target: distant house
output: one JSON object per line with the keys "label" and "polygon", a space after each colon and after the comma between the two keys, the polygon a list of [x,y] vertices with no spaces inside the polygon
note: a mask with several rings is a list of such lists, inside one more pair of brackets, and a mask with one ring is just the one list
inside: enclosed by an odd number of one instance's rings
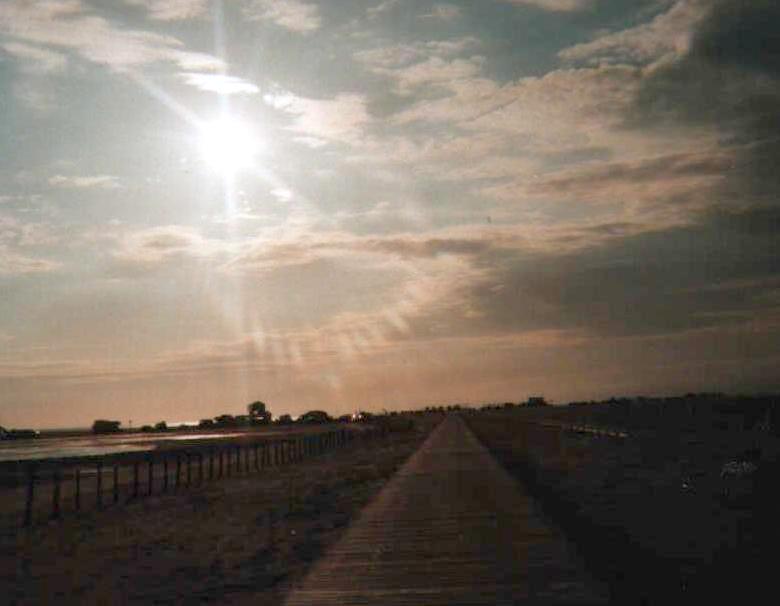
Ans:
{"label": "distant house", "polygon": [[92,429],[93,433],[98,434],[105,434],[116,433],[120,431],[121,421],[101,420],[95,420],[93,424]]}
{"label": "distant house", "polygon": [[526,407],[537,407],[548,406],[548,404],[543,396],[530,396],[525,404]]}

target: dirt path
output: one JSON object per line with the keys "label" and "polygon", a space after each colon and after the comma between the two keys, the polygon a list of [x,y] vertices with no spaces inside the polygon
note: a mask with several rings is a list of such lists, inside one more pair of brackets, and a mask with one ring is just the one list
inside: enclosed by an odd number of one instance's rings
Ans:
{"label": "dirt path", "polygon": [[355,521],[346,533],[288,598],[287,605],[368,604],[581,604],[606,603],[606,590],[587,576],[561,536],[548,526],[536,511],[531,499],[495,460],[458,416],[449,416],[434,432]]}

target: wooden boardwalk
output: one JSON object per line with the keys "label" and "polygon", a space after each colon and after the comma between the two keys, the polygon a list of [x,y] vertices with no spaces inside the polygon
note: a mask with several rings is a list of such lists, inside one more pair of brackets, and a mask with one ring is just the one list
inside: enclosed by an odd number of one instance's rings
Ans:
{"label": "wooden boardwalk", "polygon": [[588,577],[560,534],[550,527],[537,512],[531,499],[481,444],[458,416],[448,416],[350,527],[344,536],[313,568],[308,576],[289,594],[288,606],[370,604],[395,605],[606,604],[607,591]]}

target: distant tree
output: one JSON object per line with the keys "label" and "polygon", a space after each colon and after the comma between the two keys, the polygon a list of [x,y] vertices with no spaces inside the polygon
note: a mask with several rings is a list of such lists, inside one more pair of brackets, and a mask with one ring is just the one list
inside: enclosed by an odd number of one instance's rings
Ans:
{"label": "distant tree", "polygon": [[150,425],[143,425],[140,429],[140,431],[146,433],[151,432],[153,431],[153,427]]}
{"label": "distant tree", "polygon": [[281,425],[288,425],[293,423],[293,421],[291,415],[287,414],[283,414],[278,418],[277,423]]}
{"label": "distant tree", "polygon": [[161,422],[156,423],[154,427],[155,430],[163,432],[168,430],[167,422],[163,421],[159,421]]}
{"label": "distant tree", "polygon": [[212,428],[216,425],[215,424],[213,419],[201,419],[198,425],[198,428],[203,429],[208,429]]}
{"label": "distant tree", "polygon": [[256,401],[247,405],[247,409],[251,424],[256,425],[260,425],[269,424],[272,419],[272,413],[267,408],[266,404],[261,401]]}
{"label": "distant tree", "polygon": [[297,420],[298,423],[310,424],[314,424],[325,423],[332,421],[331,417],[324,411],[318,410],[312,410],[301,415]]}

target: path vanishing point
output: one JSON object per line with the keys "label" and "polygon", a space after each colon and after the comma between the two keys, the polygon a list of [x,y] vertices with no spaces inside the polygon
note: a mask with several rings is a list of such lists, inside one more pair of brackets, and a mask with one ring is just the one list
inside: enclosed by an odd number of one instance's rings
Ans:
{"label": "path vanishing point", "polygon": [[458,416],[448,416],[357,518],[343,536],[311,570],[304,580],[288,594],[288,606],[317,605],[422,605],[607,604],[608,591],[585,573],[581,563],[561,534],[544,520],[529,495],[501,466]]}

